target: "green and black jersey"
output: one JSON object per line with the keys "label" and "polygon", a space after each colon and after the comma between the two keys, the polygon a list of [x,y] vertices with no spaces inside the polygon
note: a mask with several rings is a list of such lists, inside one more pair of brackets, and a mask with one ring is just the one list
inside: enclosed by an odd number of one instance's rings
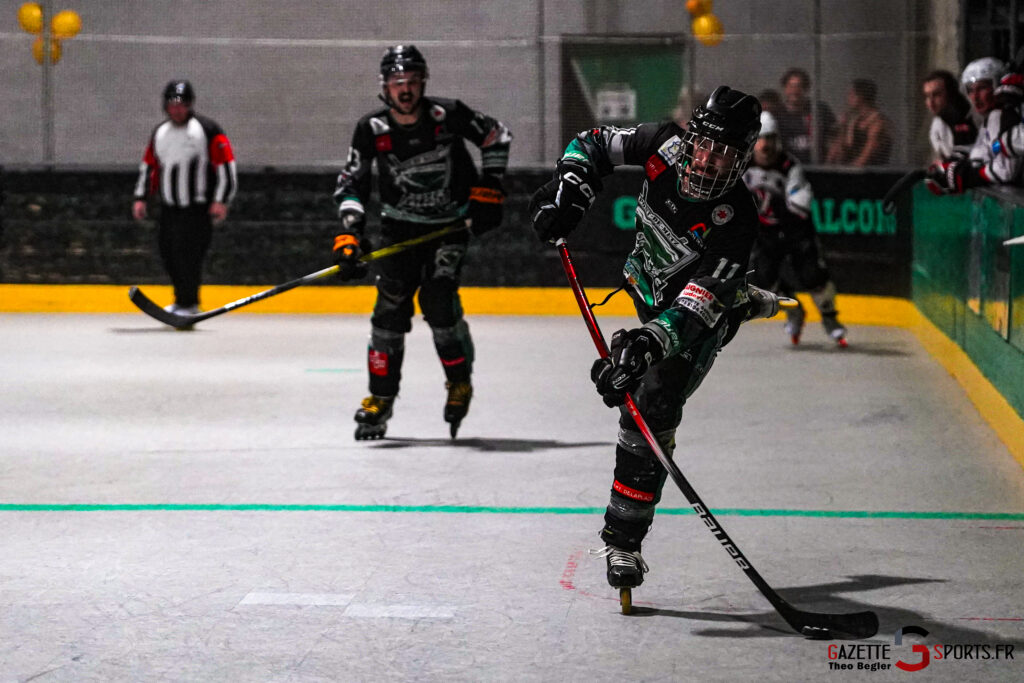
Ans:
{"label": "green and black jersey", "polygon": [[584,132],[572,141],[563,155],[564,160],[584,165],[600,175],[609,175],[617,165],[643,166],[645,174],[635,213],[636,243],[625,264],[624,274],[645,324],[658,332],[670,356],[700,342],[721,326],[734,308],[746,302],[745,279],[750,254],[759,226],[757,210],[748,189],[740,181],[719,198],[698,202],[681,195],[678,163],[682,155],[684,130],[674,122],[642,124],[630,129],[603,127]]}

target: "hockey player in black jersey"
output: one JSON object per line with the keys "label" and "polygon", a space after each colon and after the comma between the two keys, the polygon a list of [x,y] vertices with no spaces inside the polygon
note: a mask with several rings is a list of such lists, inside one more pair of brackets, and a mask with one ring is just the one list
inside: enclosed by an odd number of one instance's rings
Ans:
{"label": "hockey player in black jersey", "polygon": [[[590,375],[607,406],[622,406],[629,391],[662,447],[671,458],[683,406],[704,379],[720,349],[731,340],[741,322],[757,317],[770,317],[779,311],[779,299],[775,294],[747,286],[747,263],[758,228],[758,214],[750,193],[740,180],[749,160],[760,125],[760,104],[754,97],[721,85],[693,114],[685,129],[673,122],[647,123],[628,129],[601,127],[580,133],[568,146],[557,166],[555,177],[535,192],[529,209],[539,238],[550,241],[568,235],[583,217],[601,186],[601,179],[620,165],[642,166],[646,173],[637,203],[635,247],[626,260],[624,272],[641,326],[613,334],[609,357],[595,362]],[[628,412],[621,407],[613,484],[601,534],[610,585],[625,589],[641,584],[646,570],[640,547],[652,521],[667,476]]]}
{"label": "hockey player in black jersey", "polygon": [[[751,257],[750,283],[788,297],[795,297],[797,291],[807,291],[820,314],[825,333],[841,348],[848,347],[846,327],[839,322],[835,303],[836,289],[821,250],[810,214],[813,190],[804,173],[803,166],[797,158],[783,149],[776,120],[769,112],[762,112],[761,127],[749,167],[742,178],[754,196],[761,224]],[[805,313],[803,306],[799,304],[786,310],[786,331],[793,345],[798,345],[804,327]]]}
{"label": "hockey player in black jersey", "polygon": [[[355,128],[347,162],[339,176],[334,196],[342,226],[333,246],[342,279],[349,280],[366,276],[366,267],[359,257],[370,250],[365,241],[366,205],[371,193],[371,166],[377,164],[383,242],[393,243],[412,239],[465,219],[471,219],[473,233],[479,235],[501,225],[504,196],[501,178],[507,166],[511,134],[500,121],[470,108],[458,100],[426,97],[424,93],[429,73],[425,59],[414,45],[388,47],[380,63],[381,98],[387,106],[360,118]],[[447,399],[443,413],[453,438],[470,405],[473,345],[457,291],[469,235],[458,232],[381,259],[368,353],[369,394],[355,414],[356,439],[383,438],[400,386],[405,336],[411,329],[415,295],[432,332],[434,344],[446,375]],[[466,139],[481,150],[482,172],[478,171],[466,147]]]}

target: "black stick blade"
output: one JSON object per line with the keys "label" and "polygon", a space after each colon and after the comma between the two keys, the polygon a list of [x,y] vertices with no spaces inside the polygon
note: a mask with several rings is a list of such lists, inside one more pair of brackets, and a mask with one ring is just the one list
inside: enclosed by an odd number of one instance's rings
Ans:
{"label": "black stick blade", "polygon": [[140,310],[156,320],[168,325],[179,329],[189,327],[194,324],[193,316],[189,316],[172,313],[165,310],[150,299],[136,286],[131,286],[129,293],[129,298]]}
{"label": "black stick blade", "polygon": [[815,639],[831,639],[835,637],[845,637],[857,639],[870,638],[878,632],[879,624],[877,615],[871,611],[867,611],[845,614],[834,614],[805,612],[791,607],[792,611],[783,611],[782,615],[793,628],[807,637]]}

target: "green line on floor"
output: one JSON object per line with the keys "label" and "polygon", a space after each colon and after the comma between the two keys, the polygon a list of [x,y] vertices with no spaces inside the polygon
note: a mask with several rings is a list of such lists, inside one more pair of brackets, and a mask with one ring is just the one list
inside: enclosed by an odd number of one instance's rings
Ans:
{"label": "green line on floor", "polygon": [[[590,515],[603,514],[605,507],[527,507],[431,505],[337,504],[260,504],[256,503],[218,504],[187,503],[113,504],[72,503],[66,504],[34,504],[0,503],[0,512],[109,512],[132,511],[187,511],[362,512],[470,514],[579,514]],[[711,510],[716,516],[762,517],[779,517],[901,519],[981,520],[1009,520],[1024,521],[1024,513],[947,512],[931,511],[883,511],[760,509],[724,508]],[[657,515],[691,515],[695,512],[690,508],[659,508]]]}

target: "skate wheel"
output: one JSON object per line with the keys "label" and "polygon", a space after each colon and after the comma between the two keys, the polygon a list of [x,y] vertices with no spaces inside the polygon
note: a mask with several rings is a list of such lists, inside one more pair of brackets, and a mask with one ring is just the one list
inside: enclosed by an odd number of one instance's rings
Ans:
{"label": "skate wheel", "polygon": [[848,348],[848,344],[847,340],[843,337],[838,339],[837,342],[839,348]]}
{"label": "skate wheel", "polygon": [[620,599],[621,613],[625,615],[630,615],[632,607],[631,592],[631,587],[620,587]]}
{"label": "skate wheel", "polygon": [[353,436],[357,440],[371,440],[382,439],[386,432],[386,425],[358,425]]}

